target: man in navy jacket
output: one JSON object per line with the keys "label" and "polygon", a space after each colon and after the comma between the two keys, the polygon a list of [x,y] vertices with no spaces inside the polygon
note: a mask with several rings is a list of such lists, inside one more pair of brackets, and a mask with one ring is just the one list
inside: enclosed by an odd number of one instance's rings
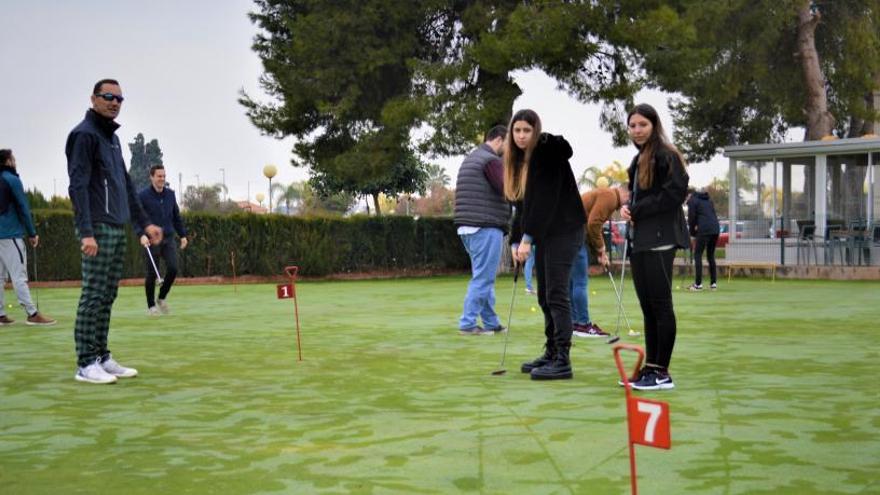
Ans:
{"label": "man in navy jacket", "polygon": [[108,347],[108,340],[112,306],[117,294],[125,257],[125,223],[133,222],[148,234],[149,239],[142,238],[141,243],[161,243],[162,231],[149,220],[141,205],[124,163],[119,139],[115,132],[120,125],[113,120],[118,116],[124,98],[118,82],[112,79],[103,79],[95,83],[91,97],[92,108],[88,110],[85,117],[69,134],[65,148],[70,182],[69,195],[73,204],[76,233],[80,240],[82,256],[82,291],[78,306],[74,331],[78,367],[75,379],[83,382],[101,384],[115,383],[117,379],[137,376],[137,369],[121,366],[112,356]]}
{"label": "man in navy jacket", "polygon": [[688,289],[692,291],[698,291],[703,290],[702,279],[702,254],[705,249],[709,267],[710,279],[710,289],[715,290],[717,286],[717,273],[715,257],[715,249],[720,233],[719,222],[712,202],[707,192],[700,192],[690,189],[688,198],[686,202],[688,211],[688,223],[690,235],[696,238],[694,250],[695,276],[695,282]]}
{"label": "man in navy jacket", "polygon": [[[147,313],[152,316],[156,316],[170,312],[166,299],[178,273],[178,259],[173,237],[175,233],[180,237],[180,249],[184,250],[188,246],[187,234],[181,218],[174,191],[166,186],[166,173],[163,165],[158,164],[151,166],[150,173],[151,185],[145,188],[139,192],[139,198],[149,217],[162,228],[164,237],[163,241],[157,245],[149,246],[152,258],[144,251],[146,273],[145,286],[147,305]],[[156,271],[160,259],[165,259],[166,273],[159,291],[158,301],[155,297]],[[155,261],[156,267],[152,266]]]}

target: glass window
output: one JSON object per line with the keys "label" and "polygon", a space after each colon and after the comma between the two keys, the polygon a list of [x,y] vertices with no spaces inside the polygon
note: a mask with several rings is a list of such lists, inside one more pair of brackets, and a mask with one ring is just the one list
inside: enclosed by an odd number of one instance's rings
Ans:
{"label": "glass window", "polygon": [[845,155],[827,155],[827,182],[826,197],[827,225],[840,225],[842,229],[847,229],[852,225],[867,224],[868,189],[865,184],[868,179],[868,153]]}

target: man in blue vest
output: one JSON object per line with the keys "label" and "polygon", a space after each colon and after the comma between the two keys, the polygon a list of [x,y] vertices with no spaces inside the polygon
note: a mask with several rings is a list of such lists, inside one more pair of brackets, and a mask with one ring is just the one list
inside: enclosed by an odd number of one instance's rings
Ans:
{"label": "man in blue vest", "polygon": [[[494,309],[495,302],[494,283],[502,251],[502,242],[509,225],[510,207],[503,195],[503,166],[500,156],[507,130],[505,126],[499,125],[492,128],[486,135],[483,143],[465,158],[458,172],[455,197],[454,220],[458,233],[471,260],[472,275],[465,298],[463,312],[459,321],[459,330],[462,335],[492,334],[504,330]],[[478,326],[477,317],[482,319],[483,326]]]}
{"label": "man in blue vest", "polygon": [[[146,275],[145,288],[147,303],[147,315],[156,316],[162,314],[169,314],[170,310],[166,300],[178,272],[178,258],[173,235],[180,235],[180,249],[185,250],[188,244],[187,234],[181,218],[174,191],[166,186],[166,174],[163,164],[151,165],[150,174],[151,185],[140,191],[139,198],[150,219],[163,229],[163,241],[157,245],[148,247],[152,257],[145,250],[144,255]],[[154,262],[158,265],[161,259],[165,260],[166,272],[156,300],[155,287],[157,279]],[[144,233],[139,231],[143,241]]]}

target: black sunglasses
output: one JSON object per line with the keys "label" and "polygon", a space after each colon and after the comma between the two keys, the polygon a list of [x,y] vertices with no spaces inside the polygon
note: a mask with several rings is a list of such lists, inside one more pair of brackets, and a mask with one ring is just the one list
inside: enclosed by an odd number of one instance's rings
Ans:
{"label": "black sunglasses", "polygon": [[108,92],[108,93],[99,94],[95,94],[95,96],[99,97],[109,102],[115,100],[120,103],[124,102],[124,97],[120,95],[116,95]]}

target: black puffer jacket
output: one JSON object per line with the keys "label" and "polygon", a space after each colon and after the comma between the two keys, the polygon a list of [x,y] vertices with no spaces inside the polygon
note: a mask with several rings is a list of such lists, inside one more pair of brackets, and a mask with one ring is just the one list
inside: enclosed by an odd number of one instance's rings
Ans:
{"label": "black puffer jacket", "polygon": [[718,235],[720,232],[719,222],[712,202],[707,192],[694,192],[687,202],[688,212],[688,225],[691,236],[703,236]]}
{"label": "black puffer jacket", "polygon": [[575,178],[568,160],[572,155],[572,150],[569,144],[563,137],[542,133],[532,154],[529,166],[526,189],[521,207],[517,204],[511,237],[511,243],[519,242],[523,233],[531,235],[535,243],[539,243],[548,237],[582,228],[586,222],[586,218]]}
{"label": "black puffer jacket", "polygon": [[632,233],[633,252],[647,251],[659,247],[670,245],[680,248],[689,247],[689,238],[683,212],[683,206],[686,196],[689,178],[684,166],[676,153],[666,149],[657,149],[653,157],[654,172],[653,183],[649,189],[643,191],[637,187],[636,174],[638,163],[638,154],[634,157],[628,170],[631,191],[630,210],[633,224]]}

